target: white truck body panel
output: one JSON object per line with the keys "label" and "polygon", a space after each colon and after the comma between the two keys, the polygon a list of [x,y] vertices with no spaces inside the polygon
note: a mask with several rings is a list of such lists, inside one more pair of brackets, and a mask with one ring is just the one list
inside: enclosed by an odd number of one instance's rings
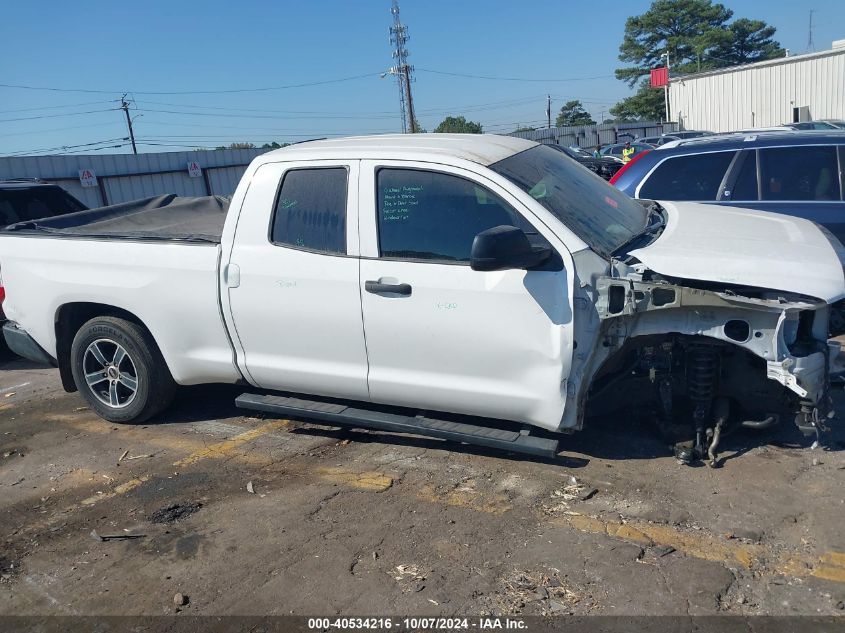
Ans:
{"label": "white truck body panel", "polygon": [[184,385],[213,382],[234,383],[240,377],[233,363],[233,354],[220,313],[216,275],[220,253],[218,247],[169,243],[122,242],[40,237],[16,239],[11,236],[0,236],[4,282],[10,300],[3,305],[7,318],[26,325],[27,331],[51,355],[56,356],[55,321],[60,306],[77,302],[99,303],[129,311],[144,322],[156,340],[175,380]]}
{"label": "white truck body panel", "polygon": [[669,215],[667,226],[659,238],[647,246],[631,253],[652,270],[677,277],[775,289],[799,293],[833,302],[845,297],[843,282],[842,264],[825,236],[812,221],[778,214],[731,207],[688,202],[659,201]]}
{"label": "white truck body panel", "polygon": [[[230,258],[239,269],[239,285],[228,283],[226,311],[232,314],[240,368],[258,387],[364,400],[368,399],[367,378],[367,354],[364,343],[357,251],[357,195],[358,161],[267,162],[256,170],[244,200],[245,207],[256,212],[240,214]],[[347,234],[349,252],[347,256],[333,256],[271,244],[268,238],[268,222],[279,184],[286,170],[304,167],[343,166],[349,170]]]}
{"label": "white truck body panel", "polygon": [[[412,401],[422,407],[466,414],[520,420],[551,429],[559,427],[566,403],[566,380],[571,365],[573,334],[571,305],[573,268],[569,252],[559,238],[507,189],[471,170],[442,163],[388,160],[364,161],[361,168],[361,196],[359,228],[362,237],[361,296],[369,364],[369,388],[372,401],[403,406]],[[508,270],[489,272],[474,271],[467,265],[392,260],[379,257],[376,221],[376,170],[384,166],[426,170],[455,175],[475,182],[503,198],[522,214],[561,254],[565,265],[561,271]],[[414,288],[411,296],[385,296],[367,293],[363,286],[368,279],[387,283],[408,283]]]}

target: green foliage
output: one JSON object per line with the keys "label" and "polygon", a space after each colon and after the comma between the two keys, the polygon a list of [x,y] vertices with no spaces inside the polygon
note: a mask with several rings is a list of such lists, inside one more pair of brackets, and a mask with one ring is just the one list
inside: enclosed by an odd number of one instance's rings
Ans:
{"label": "green foliage", "polygon": [[604,122],[652,121],[663,120],[665,116],[664,90],[650,88],[649,79],[643,79],[637,92],[633,95],[622,100],[608,110],[614,120]]}
{"label": "green foliage", "polygon": [[253,149],[256,147],[253,143],[245,142],[234,142],[227,146],[219,146],[215,149]]}
{"label": "green foliage", "polygon": [[480,134],[483,132],[481,124],[471,121],[467,121],[465,117],[461,116],[456,117],[448,116],[435,128],[434,133],[461,133]]}
{"label": "green foliage", "polygon": [[651,69],[665,65],[664,53],[669,52],[672,76],[776,58],[785,54],[780,44],[772,39],[776,30],[761,20],[742,18],[729,22],[733,15],[733,11],[711,0],[655,0],[644,14],[627,18],[619,59],[634,65],[615,70],[616,77],[634,87],[639,82],[638,92],[623,100],[610,109],[611,115],[620,120],[659,119],[664,115],[663,91],[648,87],[648,77],[641,83],[640,78],[648,75]]}
{"label": "green foliage", "polygon": [[725,25],[734,13],[720,4],[713,4],[711,0],[655,0],[647,12],[639,16],[632,16],[627,19],[619,56],[620,61],[633,63],[633,67],[616,69],[616,77],[627,82],[632,88],[639,78],[649,73],[650,69],[665,65],[661,55],[668,50],[672,66],[682,72],[691,70],[691,65],[710,49],[724,43]]}
{"label": "green foliage", "polygon": [[266,143],[261,146],[262,149],[277,149],[291,145],[287,142],[280,144],[274,141],[270,143]]}
{"label": "green foliage", "polygon": [[520,126],[515,129],[514,132],[522,132],[535,131],[537,128],[529,126]]}
{"label": "green foliage", "polygon": [[712,54],[717,58],[725,66],[751,63],[785,56],[785,51],[780,44],[772,39],[776,31],[775,27],[769,26],[764,21],[739,18],[729,25],[728,30],[732,36],[726,42]]}
{"label": "green foliage", "polygon": [[579,100],[571,100],[563,104],[554,124],[558,127],[593,125],[596,123],[588,112],[584,108],[582,104]]}

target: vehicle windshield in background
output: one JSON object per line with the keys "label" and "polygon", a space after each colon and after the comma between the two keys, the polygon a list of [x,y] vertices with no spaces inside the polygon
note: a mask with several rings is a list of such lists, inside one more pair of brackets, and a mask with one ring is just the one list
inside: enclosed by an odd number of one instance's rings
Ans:
{"label": "vehicle windshield in background", "polygon": [[538,201],[579,237],[599,254],[608,257],[620,246],[642,231],[646,224],[647,212],[644,207],[608,184],[598,176],[550,148],[543,146],[537,146],[490,165],[491,169],[511,181]]}
{"label": "vehicle windshield in background", "polygon": [[0,227],[23,221],[28,221],[86,210],[85,206],[59,187],[51,186],[36,186],[16,188],[0,188]]}

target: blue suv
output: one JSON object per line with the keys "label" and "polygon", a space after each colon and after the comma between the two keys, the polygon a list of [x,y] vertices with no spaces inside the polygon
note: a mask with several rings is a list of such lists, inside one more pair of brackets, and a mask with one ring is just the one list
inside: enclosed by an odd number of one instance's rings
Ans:
{"label": "blue suv", "polygon": [[668,143],[650,152],[638,154],[609,181],[622,191],[635,198],[706,202],[780,213],[809,219],[829,229],[841,242],[845,243],[845,130],[841,131],[783,131],[717,135]]}

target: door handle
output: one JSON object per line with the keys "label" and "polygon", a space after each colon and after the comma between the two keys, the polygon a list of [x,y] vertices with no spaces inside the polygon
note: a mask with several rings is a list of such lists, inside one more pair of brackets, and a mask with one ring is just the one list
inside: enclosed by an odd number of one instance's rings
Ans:
{"label": "door handle", "polygon": [[382,283],[378,281],[369,280],[365,282],[365,290],[370,293],[377,294],[387,293],[398,294],[406,296],[410,296],[412,292],[412,288],[410,284],[405,283],[393,284]]}

